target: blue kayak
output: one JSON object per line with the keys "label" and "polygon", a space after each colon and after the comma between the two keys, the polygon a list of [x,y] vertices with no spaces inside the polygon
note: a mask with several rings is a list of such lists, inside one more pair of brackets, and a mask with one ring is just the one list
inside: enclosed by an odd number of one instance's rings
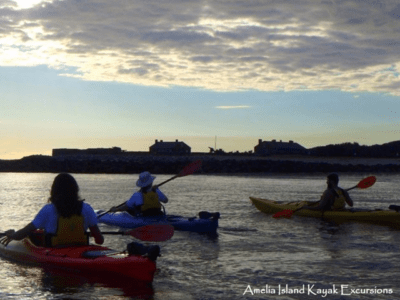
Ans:
{"label": "blue kayak", "polygon": [[[147,225],[158,224],[169,224],[173,226],[175,230],[196,232],[201,233],[216,233],[218,226],[219,213],[211,213],[203,211],[199,213],[199,217],[186,217],[175,215],[151,216],[147,217],[139,216],[133,216],[126,212],[108,213],[102,216],[98,219],[99,223],[116,226],[124,228],[135,228]],[[98,216],[105,212],[100,210],[96,212]]]}

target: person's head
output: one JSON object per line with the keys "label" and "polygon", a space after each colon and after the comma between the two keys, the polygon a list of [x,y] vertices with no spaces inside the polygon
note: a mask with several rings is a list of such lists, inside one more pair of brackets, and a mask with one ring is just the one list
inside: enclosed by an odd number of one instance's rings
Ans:
{"label": "person's head", "polygon": [[50,193],[50,197],[49,201],[56,207],[58,214],[64,217],[69,217],[75,214],[80,214],[82,207],[82,203],[79,196],[79,187],[76,181],[70,174],[66,173],[59,173],[55,178],[52,185]]}
{"label": "person's head", "polygon": [[145,171],[146,172],[142,172],[139,176],[139,178],[135,184],[143,190],[145,190],[151,187],[153,182],[156,177],[151,175],[149,172]]}
{"label": "person's head", "polygon": [[334,173],[327,175],[327,183],[329,188],[333,187],[338,185],[339,180],[339,176],[335,173]]}

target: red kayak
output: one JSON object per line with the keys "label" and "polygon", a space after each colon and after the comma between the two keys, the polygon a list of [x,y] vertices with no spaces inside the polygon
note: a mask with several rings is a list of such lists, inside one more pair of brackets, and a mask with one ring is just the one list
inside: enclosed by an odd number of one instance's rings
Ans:
{"label": "red kayak", "polygon": [[115,251],[106,247],[93,245],[81,246],[73,246],[58,248],[53,248],[41,247],[34,245],[30,239],[26,238],[21,241],[12,241],[6,246],[0,243],[0,255],[19,262],[37,265],[44,267],[58,268],[81,273],[95,273],[99,274],[102,273],[109,277],[116,276],[121,276],[128,277],[143,281],[149,282],[153,281],[154,276],[156,269],[156,262],[148,257],[139,255],[133,255],[126,252]]}

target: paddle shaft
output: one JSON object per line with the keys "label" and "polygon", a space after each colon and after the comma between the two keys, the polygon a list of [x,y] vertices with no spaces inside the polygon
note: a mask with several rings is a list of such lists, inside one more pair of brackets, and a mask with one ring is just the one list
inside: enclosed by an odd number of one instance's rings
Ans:
{"label": "paddle shaft", "polygon": [[193,174],[196,171],[201,167],[201,160],[198,160],[186,166],[182,169],[180,173],[165,181],[157,185],[157,187],[159,187],[172,180],[176,179],[176,178],[185,176]]}
{"label": "paddle shaft", "polygon": [[345,189],[345,191],[349,191],[353,189],[358,188],[358,185],[355,186],[347,189]]}
{"label": "paddle shaft", "polygon": [[[112,231],[110,232],[101,232],[101,234],[106,235],[130,235],[130,232],[129,231],[125,232],[120,232]],[[4,233],[0,233],[0,238],[6,236],[6,233],[2,232]]]}
{"label": "paddle shaft", "polygon": [[176,175],[173,177],[157,185],[157,187],[159,187],[170,181],[171,181],[181,176],[178,175],[180,174]]}
{"label": "paddle shaft", "polygon": [[114,232],[116,231],[108,232],[102,232],[102,234],[113,235],[129,235],[140,240],[145,241],[150,241],[157,242],[169,240],[174,234],[174,229],[172,225],[166,224],[154,224],[152,225],[148,225],[136,228],[128,231],[120,232]]}
{"label": "paddle shaft", "polygon": [[[101,232],[101,234],[114,235],[129,235],[129,233],[125,232],[119,232],[113,231],[115,232]],[[2,232],[4,233],[0,233],[0,238],[6,236],[6,233]]]}
{"label": "paddle shaft", "polygon": [[[172,225],[164,224],[155,224],[143,226],[126,231],[121,231],[101,232],[101,234],[106,235],[129,235],[143,241],[165,241],[171,238],[174,233],[174,229]],[[6,236],[5,232],[0,233],[0,238]]]}

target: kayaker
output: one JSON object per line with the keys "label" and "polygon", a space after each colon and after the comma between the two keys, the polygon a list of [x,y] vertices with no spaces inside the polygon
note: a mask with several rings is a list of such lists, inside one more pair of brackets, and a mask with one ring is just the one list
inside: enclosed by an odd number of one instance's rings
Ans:
{"label": "kayaker", "polygon": [[89,228],[91,235],[94,237],[97,244],[103,244],[104,239],[97,225],[97,218],[93,208],[79,197],[79,187],[74,177],[67,173],[61,173],[56,176],[53,182],[50,193],[49,203],[42,207],[32,222],[31,222],[23,228],[17,231],[12,229],[5,232],[6,238],[1,241],[6,245],[12,240],[21,240],[31,234],[37,229],[44,229],[44,246],[75,245],[88,244],[88,237],[85,231]]}
{"label": "kayaker", "polygon": [[330,210],[345,210],[346,203],[351,207],[353,206],[353,202],[347,191],[346,191],[338,186],[339,177],[336,173],[332,173],[327,176],[327,188],[324,192],[317,206],[304,206],[300,209],[321,210],[325,211]]}
{"label": "kayaker", "polygon": [[123,205],[111,208],[110,212],[126,211],[135,216],[141,213],[142,216],[150,216],[163,215],[162,206],[160,202],[164,203],[168,203],[168,198],[161,192],[157,185],[153,185],[153,182],[156,177],[151,175],[149,172],[145,171],[140,174],[136,184],[137,187],[141,187],[139,191],[134,193],[129,200],[126,201]]}

